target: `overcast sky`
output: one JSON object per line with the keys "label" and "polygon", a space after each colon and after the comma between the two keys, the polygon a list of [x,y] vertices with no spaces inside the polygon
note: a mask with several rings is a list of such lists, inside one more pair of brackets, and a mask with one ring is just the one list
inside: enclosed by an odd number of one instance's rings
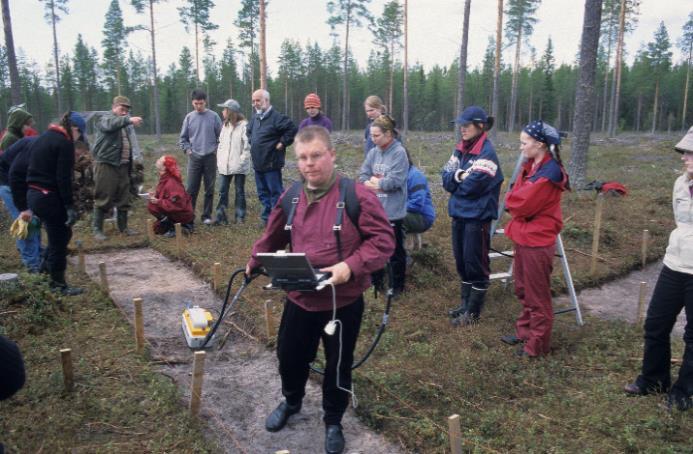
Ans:
{"label": "overcast sky", "polygon": [[[409,63],[421,62],[428,68],[434,65],[448,66],[459,53],[464,2],[460,0],[409,0]],[[267,48],[270,70],[276,73],[276,61],[282,41],[287,38],[298,41],[304,45],[309,41],[318,42],[324,50],[332,44],[327,23],[326,0],[270,0],[267,12]],[[573,62],[578,51],[583,15],[583,2],[575,0],[543,0],[538,12],[538,21],[530,41],[540,56],[549,37],[553,39],[557,64]],[[686,0],[642,0],[638,28],[625,38],[628,62],[642,44],[650,40],[660,21],[665,23],[672,41],[675,61],[682,60],[682,52],[674,45],[681,35],[682,27],[693,8],[693,2]],[[10,0],[15,45],[27,58],[36,61],[42,69],[52,58],[52,34],[50,26],[43,20],[43,5],[37,0]],[[87,44],[96,48],[100,54],[104,17],[111,0],[69,0],[70,13],[58,24],[58,36],[61,52],[72,53],[77,36],[80,32]],[[182,47],[187,46],[194,50],[194,35],[186,33],[179,19],[177,8],[183,4],[183,0],[166,0],[156,5],[157,55],[162,73],[173,62],[177,62]],[[496,14],[496,1],[473,0],[470,23],[469,56],[470,67],[479,66],[490,35],[495,34]],[[220,27],[211,34],[217,43],[216,52],[220,56],[229,36],[237,42],[238,30],[233,24],[240,6],[240,0],[217,0],[210,19]],[[364,66],[370,51],[373,47],[371,34],[366,29],[357,29],[353,32],[350,45],[360,65]],[[148,33],[140,31],[130,35],[128,45],[148,58],[151,50]],[[136,15],[128,0],[119,0],[127,26],[148,22],[148,15]],[[378,16],[387,0],[373,0],[370,5],[371,12]],[[512,61],[512,49],[506,49],[504,61]],[[526,52],[522,59],[527,62],[530,56]]]}

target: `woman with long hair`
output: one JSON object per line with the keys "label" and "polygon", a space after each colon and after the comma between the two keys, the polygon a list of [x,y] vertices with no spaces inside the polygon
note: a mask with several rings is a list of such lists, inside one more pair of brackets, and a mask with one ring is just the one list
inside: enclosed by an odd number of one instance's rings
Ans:
{"label": "woman with long hair", "polygon": [[233,99],[228,99],[225,103],[217,105],[223,108],[223,126],[219,138],[219,142],[217,150],[217,169],[220,176],[219,201],[216,210],[215,225],[228,224],[226,212],[228,205],[229,186],[234,180],[235,200],[234,223],[244,223],[246,214],[245,182],[246,176],[250,171],[250,144],[246,135],[247,121],[242,113],[240,104]]}
{"label": "woman with long hair", "polygon": [[369,95],[364,102],[364,108],[367,119],[367,124],[364,131],[364,154],[367,155],[368,153],[375,145],[371,138],[371,127],[374,120],[380,116],[387,113],[387,109],[380,97],[376,95]]}
{"label": "woman with long hair", "polygon": [[561,140],[557,129],[539,119],[525,126],[520,136],[520,148],[523,156],[526,160],[515,183],[506,196],[506,207],[512,218],[504,232],[514,242],[514,276],[515,294],[524,308],[515,325],[516,335],[503,336],[501,340],[510,345],[523,344],[518,350],[518,356],[538,357],[549,353],[552,327],[554,317],[551,292],[551,277],[557,237],[562,228],[561,200],[563,192],[570,189],[568,177],[561,160],[559,148]]}

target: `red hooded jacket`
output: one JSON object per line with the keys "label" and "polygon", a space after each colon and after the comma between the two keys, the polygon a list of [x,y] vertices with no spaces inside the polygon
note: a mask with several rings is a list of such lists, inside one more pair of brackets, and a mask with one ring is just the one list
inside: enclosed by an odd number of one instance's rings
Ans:
{"label": "red hooded jacket", "polygon": [[563,226],[561,208],[560,204],[562,192],[566,190],[568,181],[567,175],[562,167],[548,153],[536,168],[532,169],[534,160],[530,160],[523,165],[521,174],[506,197],[506,207],[513,217],[505,229],[505,234],[517,244],[533,247],[544,247],[553,245]]}
{"label": "red hooded jacket", "polygon": [[157,205],[149,202],[147,207],[150,213],[155,216],[167,216],[171,222],[183,224],[193,222],[194,216],[190,195],[186,192],[184,187],[180,180],[168,173],[161,175],[155,192],[155,196],[158,200]]}

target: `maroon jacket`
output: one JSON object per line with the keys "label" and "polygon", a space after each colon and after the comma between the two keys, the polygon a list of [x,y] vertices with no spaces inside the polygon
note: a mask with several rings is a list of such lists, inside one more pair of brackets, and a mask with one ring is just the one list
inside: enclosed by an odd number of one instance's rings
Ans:
{"label": "maroon jacket", "polygon": [[167,172],[161,176],[155,192],[155,197],[159,199],[157,204],[148,203],[147,207],[150,213],[156,217],[167,216],[171,222],[184,224],[192,222],[194,217],[190,195],[186,192],[182,183]]}
{"label": "maroon jacket", "polygon": [[[284,229],[287,219],[279,201],[272,211],[264,234],[254,245],[250,263],[251,269],[260,265],[255,256],[259,252],[274,252],[285,248],[291,239],[293,252],[305,252],[313,267],[317,269],[337,264],[339,260],[336,239],[333,227],[335,221],[336,205],[339,199],[339,174],[334,184],[324,196],[308,205],[305,193],[301,192],[293,222],[292,233]],[[370,286],[370,273],[382,269],[394,251],[395,244],[394,233],[381,204],[374,193],[359,183],[355,183],[355,192],[360,204],[360,213],[358,230],[345,213],[341,232],[342,256],[352,272],[352,278],[346,283],[336,286],[336,302],[338,308],[351,304]],[[307,311],[326,311],[332,309],[332,297],[330,286],[318,292],[288,292],[288,298]]]}

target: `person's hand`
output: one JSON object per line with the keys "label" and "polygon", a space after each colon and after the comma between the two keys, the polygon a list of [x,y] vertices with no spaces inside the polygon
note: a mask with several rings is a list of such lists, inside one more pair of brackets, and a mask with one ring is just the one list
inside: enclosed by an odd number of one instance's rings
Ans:
{"label": "person's hand", "polygon": [[280,151],[283,150],[284,146],[283,143],[279,142],[276,146],[276,150]]}
{"label": "person's hand", "polygon": [[368,180],[377,186],[379,186],[380,180],[383,178],[381,177],[373,176]]}
{"label": "person's hand", "polygon": [[347,262],[342,261],[332,266],[320,269],[321,272],[329,272],[333,275],[327,281],[333,284],[333,285],[337,285],[345,283],[351,278],[352,272],[350,268],[346,263]]}
{"label": "person's hand", "polygon": [[67,219],[65,223],[66,226],[69,227],[73,226],[77,221],[79,219],[79,215],[75,209],[71,207],[67,207],[69,208],[66,208],[67,215]]}
{"label": "person's hand", "polygon": [[32,218],[33,214],[33,212],[29,209],[28,209],[21,212],[20,211],[19,218],[26,222],[30,222]]}
{"label": "person's hand", "polygon": [[148,202],[157,205],[159,201],[160,200],[155,197],[150,195]]}
{"label": "person's hand", "polygon": [[187,149],[185,152],[187,156],[191,156],[192,155],[192,151],[191,149]]}
{"label": "person's hand", "polygon": [[364,186],[369,189],[373,191],[378,191],[379,189],[379,185],[378,183],[374,183],[370,180],[368,180],[364,182]]}
{"label": "person's hand", "polygon": [[135,127],[139,127],[142,123],[143,121],[142,117],[130,117],[130,123],[134,125]]}

